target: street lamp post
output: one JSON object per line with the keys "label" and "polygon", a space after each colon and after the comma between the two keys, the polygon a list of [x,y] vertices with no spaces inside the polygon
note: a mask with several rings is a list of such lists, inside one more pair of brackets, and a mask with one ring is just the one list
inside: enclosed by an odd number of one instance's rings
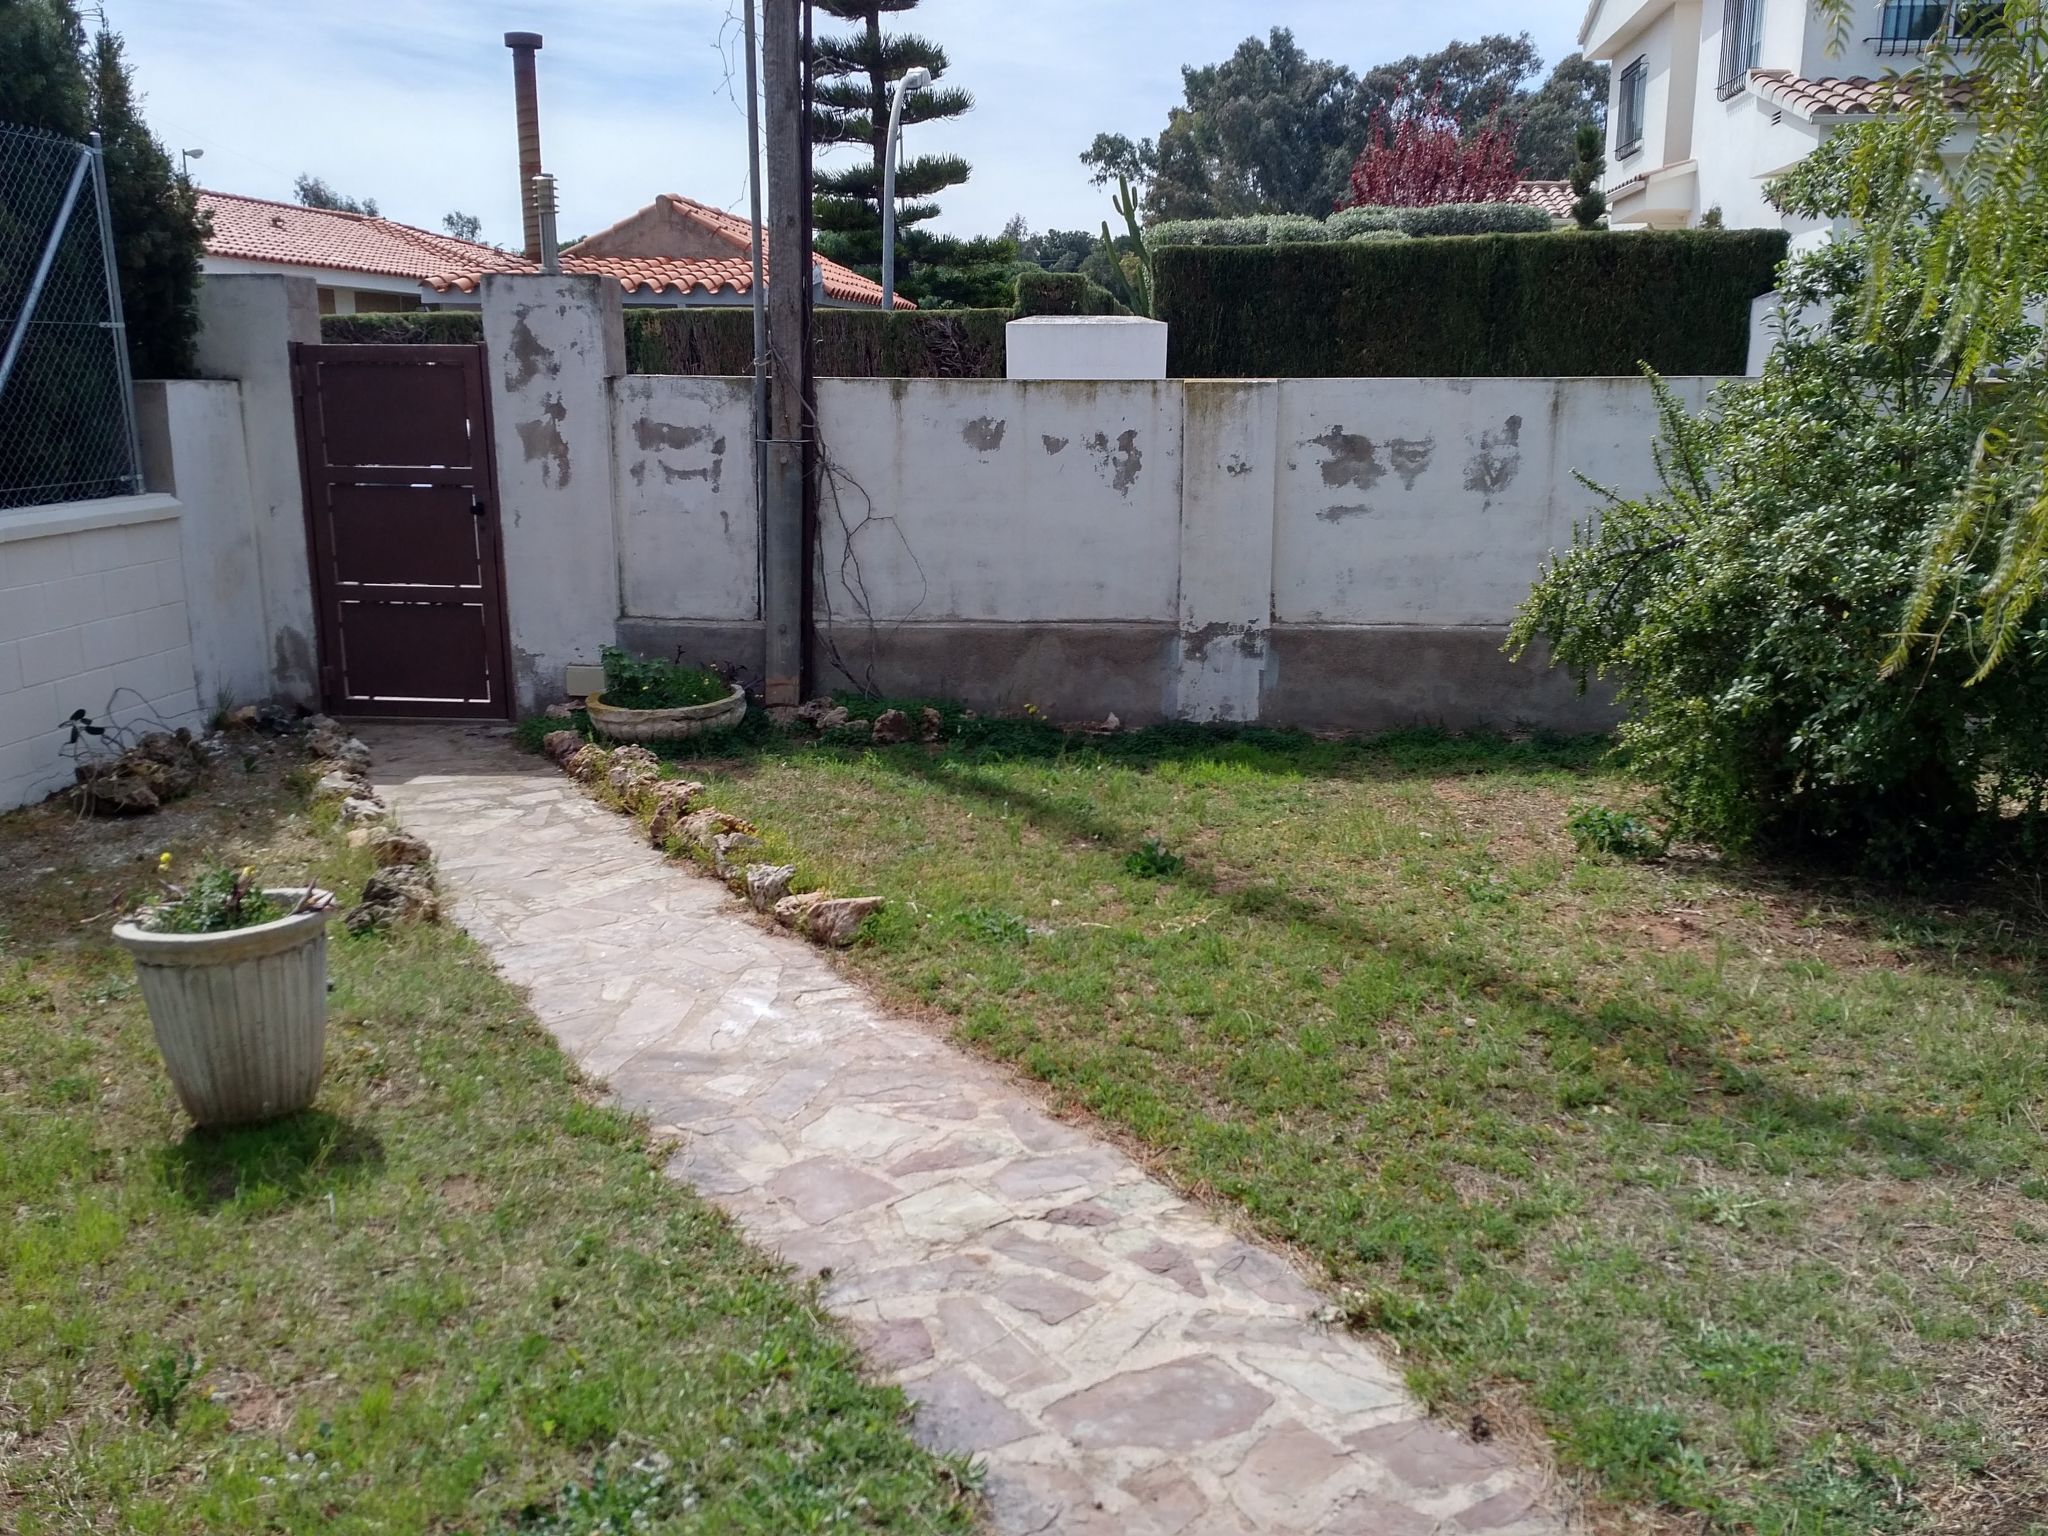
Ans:
{"label": "street lamp post", "polygon": [[181,179],[189,180],[189,172],[188,161],[203,158],[204,152],[203,148],[180,149],[180,173]]}
{"label": "street lamp post", "polygon": [[896,222],[895,189],[896,165],[900,146],[901,118],[905,96],[909,90],[923,90],[931,85],[932,75],[926,67],[914,67],[894,82],[884,160],[882,203],[883,245],[882,258],[882,309],[885,314],[893,312],[895,293],[895,226]]}

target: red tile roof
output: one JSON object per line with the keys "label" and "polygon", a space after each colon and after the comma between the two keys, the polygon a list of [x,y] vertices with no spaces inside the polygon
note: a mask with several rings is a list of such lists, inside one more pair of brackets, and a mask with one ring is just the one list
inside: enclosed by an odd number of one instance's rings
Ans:
{"label": "red tile roof", "polygon": [[[205,248],[213,256],[417,279],[438,292],[473,292],[487,273],[536,272],[537,267],[516,253],[366,215],[344,213],[202,190],[198,200],[213,223]],[[663,199],[736,250],[732,258],[579,257],[569,250],[561,258],[563,271],[614,277],[628,293],[750,293],[749,223],[719,210],[670,193]],[[822,256],[813,258],[827,296],[844,303],[880,307],[880,285]],[[915,308],[909,300],[897,298],[898,309]]]}
{"label": "red tile roof", "polygon": [[1555,220],[1567,219],[1576,197],[1568,181],[1558,180],[1526,180],[1519,182],[1506,201],[1514,203],[1525,203],[1538,208]]}
{"label": "red tile roof", "polygon": [[[1759,97],[1807,119],[1843,116],[1869,116],[1888,110],[1894,90],[1911,90],[1913,76],[1877,79],[1862,76],[1811,78],[1798,77],[1785,70],[1752,69],[1747,76],[1748,89]],[[1943,83],[1945,104],[1951,111],[1966,112],[1972,103],[1973,87],[1968,79],[1951,78]]]}

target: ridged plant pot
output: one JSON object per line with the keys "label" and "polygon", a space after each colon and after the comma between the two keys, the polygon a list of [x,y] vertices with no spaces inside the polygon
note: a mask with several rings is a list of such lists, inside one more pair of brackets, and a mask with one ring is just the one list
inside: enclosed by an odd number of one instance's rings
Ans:
{"label": "ridged plant pot", "polygon": [[[325,926],[328,914],[326,893],[317,891],[318,909],[235,930],[213,933],[162,933],[126,921],[115,926],[113,936],[134,961],[159,1049],[181,1103],[196,1123],[207,1127],[269,1120],[303,1109],[313,1101],[323,1073],[326,1012]],[[307,893],[299,889],[268,889],[267,896],[295,907]]]}
{"label": "ridged plant pot", "polygon": [[662,709],[629,709],[607,704],[599,693],[588,696],[585,707],[594,728],[605,736],[617,741],[638,743],[684,739],[737,724],[747,712],[747,698],[743,687],[736,685],[725,699],[702,705]]}

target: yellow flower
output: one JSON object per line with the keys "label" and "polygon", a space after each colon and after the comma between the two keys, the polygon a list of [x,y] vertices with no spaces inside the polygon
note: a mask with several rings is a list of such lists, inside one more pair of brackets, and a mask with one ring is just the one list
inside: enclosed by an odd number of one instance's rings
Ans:
{"label": "yellow flower", "polygon": [[160,853],[159,864],[159,869],[168,869],[172,862],[172,854],[167,850]]}
{"label": "yellow flower", "polygon": [[253,866],[244,866],[241,871],[241,875],[244,880],[252,879],[254,873]]}

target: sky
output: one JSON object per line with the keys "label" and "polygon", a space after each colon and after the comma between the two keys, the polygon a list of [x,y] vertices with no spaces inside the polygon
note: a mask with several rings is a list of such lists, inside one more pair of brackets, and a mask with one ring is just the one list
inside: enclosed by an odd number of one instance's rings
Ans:
{"label": "sky", "polygon": [[[149,123],[170,151],[203,150],[190,169],[202,187],[287,201],[301,171],[355,197],[374,197],[385,216],[433,229],[454,209],[481,216],[485,240],[519,243],[510,53],[501,44],[506,30],[540,31],[546,40],[538,62],[544,166],[557,177],[563,239],[600,229],[669,191],[742,212],[747,204],[739,0],[100,0],[108,20],[125,38]],[[977,106],[963,117],[906,131],[906,154],[956,152],[973,164],[971,180],[942,194],[937,228],[959,234],[995,233],[1015,213],[1036,228],[1094,228],[1113,212],[1077,157],[1099,131],[1155,136],[1180,98],[1180,66],[1221,61],[1244,37],[1286,25],[1309,53],[1361,69],[1492,32],[1530,31],[1547,65],[1573,48],[1583,0],[1454,0],[1439,6],[1369,0],[926,0],[900,22],[946,49],[947,82],[973,91]]]}

